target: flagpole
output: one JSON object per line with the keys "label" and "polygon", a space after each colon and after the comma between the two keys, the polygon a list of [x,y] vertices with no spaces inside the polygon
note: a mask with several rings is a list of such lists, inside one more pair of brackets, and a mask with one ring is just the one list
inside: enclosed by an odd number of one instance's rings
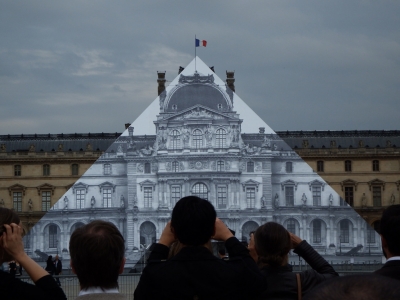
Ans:
{"label": "flagpole", "polygon": [[195,37],[195,73],[197,71],[196,64],[196,56],[197,58],[196,51],[196,47],[197,49],[196,44],[196,34]]}

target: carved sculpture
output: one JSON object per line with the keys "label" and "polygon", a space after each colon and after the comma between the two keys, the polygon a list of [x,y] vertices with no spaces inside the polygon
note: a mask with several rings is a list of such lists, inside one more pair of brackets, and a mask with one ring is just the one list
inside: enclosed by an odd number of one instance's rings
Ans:
{"label": "carved sculpture", "polygon": [[361,204],[364,209],[366,206],[366,201],[367,201],[365,193],[364,192],[361,198]]}
{"label": "carved sculpture", "polygon": [[303,203],[303,205],[306,205],[307,201],[307,198],[304,192],[301,199],[301,200]]}
{"label": "carved sculpture", "polygon": [[32,211],[33,209],[33,203],[31,199],[28,200],[29,211]]}
{"label": "carved sculpture", "polygon": [[121,195],[120,200],[120,207],[123,208],[125,207],[125,200],[123,195]]}
{"label": "carved sculpture", "polygon": [[394,205],[395,201],[395,197],[394,194],[392,194],[390,200],[391,205]]}
{"label": "carved sculpture", "polygon": [[69,201],[66,195],[64,198],[64,209],[68,209],[68,203]]}
{"label": "carved sculpture", "polygon": [[91,199],[91,207],[94,208],[95,206],[96,201],[94,196],[92,196]]}
{"label": "carved sculpture", "polygon": [[0,207],[4,207],[5,205],[4,201],[2,198],[0,201]]}

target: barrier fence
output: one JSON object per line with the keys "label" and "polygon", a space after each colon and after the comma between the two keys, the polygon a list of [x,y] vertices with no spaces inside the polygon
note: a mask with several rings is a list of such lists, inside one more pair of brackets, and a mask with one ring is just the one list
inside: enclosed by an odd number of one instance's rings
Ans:
{"label": "barrier fence", "polygon": [[[380,268],[383,264],[333,264],[334,267],[341,277],[342,276],[360,274],[365,274],[373,272],[375,270]],[[118,280],[119,288],[120,293],[125,295],[129,299],[133,299],[133,294],[136,287],[140,279],[141,274],[126,273],[120,275]],[[78,280],[76,275],[60,275],[58,276],[53,276],[54,278],[58,277],[61,283],[61,286],[64,291],[66,295],[68,300],[72,300],[76,298],[78,294],[80,289]],[[304,265],[293,265],[293,271],[298,272],[307,270],[312,268],[308,264]],[[25,276],[21,276],[20,279],[27,282],[32,283],[29,277]]]}

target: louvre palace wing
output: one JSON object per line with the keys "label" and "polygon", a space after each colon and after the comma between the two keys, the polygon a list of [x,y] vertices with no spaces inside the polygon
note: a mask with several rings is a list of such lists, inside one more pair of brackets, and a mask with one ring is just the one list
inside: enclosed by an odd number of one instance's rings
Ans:
{"label": "louvre palace wing", "polygon": [[224,82],[197,57],[197,62],[192,61],[168,86],[164,86],[166,73],[159,73],[159,95],[133,123],[62,197],[56,204],[34,227],[29,236],[29,251],[33,256],[35,250],[49,254],[61,253],[64,259],[69,259],[68,244],[69,238],[74,229],[95,219],[104,219],[114,223],[121,231],[126,241],[128,263],[134,264],[148,247],[158,240],[176,202],[183,196],[196,195],[210,201],[216,209],[218,215],[235,233],[240,240],[248,241],[249,233],[265,222],[272,221],[279,222],[290,231],[305,239],[320,253],[334,258],[349,253],[360,255],[381,255],[380,239],[361,217],[249,107],[237,95],[232,89],[232,77]]}

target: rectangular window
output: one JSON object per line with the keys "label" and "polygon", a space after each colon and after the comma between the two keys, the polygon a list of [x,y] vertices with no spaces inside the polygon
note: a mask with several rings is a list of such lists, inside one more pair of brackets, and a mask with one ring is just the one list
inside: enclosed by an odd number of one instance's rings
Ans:
{"label": "rectangular window", "polygon": [[350,237],[349,238],[350,233],[349,226],[349,221],[347,220],[342,220],[340,223],[340,235],[341,243],[349,243]]}
{"label": "rectangular window", "polygon": [[179,186],[172,186],[171,189],[171,196],[172,206],[174,206],[177,202],[178,201],[180,200],[181,196],[181,187]]}
{"label": "rectangular window", "polygon": [[285,194],[286,206],[294,206],[294,187],[292,186],[286,186],[285,189]]}
{"label": "rectangular window", "polygon": [[145,163],[144,166],[144,173],[148,174],[151,173],[151,164],[149,163]]}
{"label": "rectangular window", "polygon": [[246,191],[247,207],[250,208],[254,208],[255,206],[255,188],[247,188]]}
{"label": "rectangular window", "polygon": [[350,160],[346,160],[345,163],[345,171],[347,172],[351,172],[352,170],[352,162]]}
{"label": "rectangular window", "polygon": [[317,172],[324,172],[324,161],[317,161]]}
{"label": "rectangular window", "polygon": [[247,172],[254,172],[254,162],[247,162]]}
{"label": "rectangular window", "polygon": [[353,207],[354,205],[354,194],[353,187],[345,187],[345,200],[349,205]]}
{"label": "rectangular window", "polygon": [[111,164],[104,164],[104,175],[111,175]]}
{"label": "rectangular window", "polygon": [[104,188],[103,191],[103,207],[110,208],[108,207],[112,207],[112,189],[110,188]]}
{"label": "rectangular window", "polygon": [[373,170],[373,171],[378,172],[379,170],[379,160],[373,160],[372,164]]}
{"label": "rectangular window", "polygon": [[77,209],[81,209],[85,207],[85,189],[79,189],[77,190],[76,191],[76,207]]}
{"label": "rectangular window", "polygon": [[286,162],[286,172],[288,173],[292,173],[293,169],[293,167],[292,162]]}
{"label": "rectangular window", "polygon": [[226,208],[227,206],[227,187],[225,186],[218,186],[217,191],[217,198],[218,208]]}
{"label": "rectangular window", "polygon": [[21,176],[21,165],[15,165],[14,168],[14,176]]}
{"label": "rectangular window", "polygon": [[49,230],[49,248],[57,248],[57,235],[58,237],[57,230],[57,226],[53,225],[50,225]]}
{"label": "rectangular window", "polygon": [[375,231],[371,226],[367,225],[367,243],[375,243]]}
{"label": "rectangular window", "polygon": [[154,188],[150,187],[144,187],[144,207],[148,208],[152,207],[152,195],[153,197],[152,189]]}
{"label": "rectangular window", "polygon": [[373,188],[372,186],[373,198],[373,206],[376,207],[380,207],[382,205],[381,200],[382,197],[381,192],[381,187],[379,186],[374,186]]}
{"label": "rectangular window", "polygon": [[46,211],[50,210],[51,204],[51,191],[42,191],[42,211]]}
{"label": "rectangular window", "polygon": [[46,164],[44,165],[43,166],[43,176],[49,176],[50,174],[50,165]]}
{"label": "rectangular window", "polygon": [[287,222],[287,230],[292,233],[295,234],[296,234],[296,231],[295,220],[291,219],[290,218]]}
{"label": "rectangular window", "polygon": [[78,175],[79,171],[79,165],[77,164],[73,164],[71,167],[72,175],[74,176]]}
{"label": "rectangular window", "polygon": [[321,243],[321,232],[322,230],[321,225],[321,221],[319,220],[314,220],[313,223],[313,243]]}
{"label": "rectangular window", "polygon": [[13,209],[18,212],[21,212],[22,210],[22,192],[13,192]]}
{"label": "rectangular window", "polygon": [[224,161],[217,161],[217,171],[224,171]]}
{"label": "rectangular window", "polygon": [[321,187],[319,186],[312,186],[313,205],[316,206],[321,206]]}
{"label": "rectangular window", "polygon": [[339,201],[339,205],[342,206],[346,206],[347,204],[345,200],[341,197],[340,197]]}

